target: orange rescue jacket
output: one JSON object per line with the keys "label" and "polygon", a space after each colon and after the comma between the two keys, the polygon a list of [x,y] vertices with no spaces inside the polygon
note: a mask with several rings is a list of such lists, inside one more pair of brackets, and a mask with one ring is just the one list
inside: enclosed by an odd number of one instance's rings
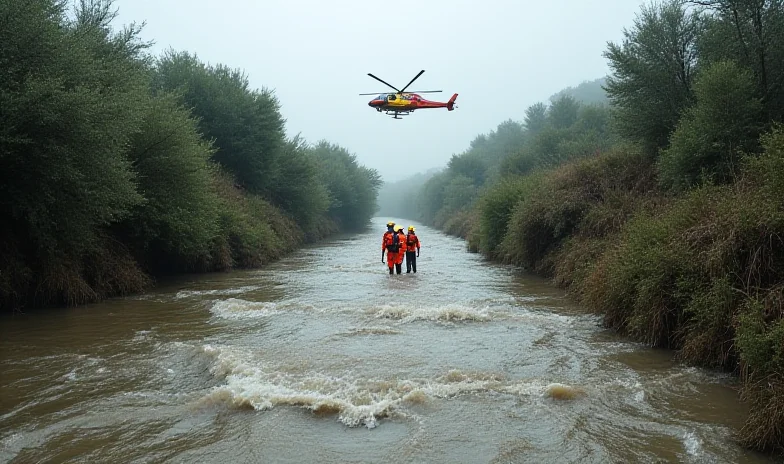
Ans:
{"label": "orange rescue jacket", "polygon": [[397,233],[388,231],[384,233],[382,241],[382,251],[385,250],[389,253],[398,253],[400,246],[404,245],[405,239],[400,240],[397,245],[394,242],[394,235]]}
{"label": "orange rescue jacket", "polygon": [[406,238],[407,251],[409,252],[413,252],[419,250],[420,246],[420,243],[418,238],[415,233],[409,233]]}

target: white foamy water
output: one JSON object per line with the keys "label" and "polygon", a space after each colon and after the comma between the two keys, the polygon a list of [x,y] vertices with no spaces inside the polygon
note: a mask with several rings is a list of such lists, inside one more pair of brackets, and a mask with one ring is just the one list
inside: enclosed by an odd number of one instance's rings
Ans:
{"label": "white foamy water", "polygon": [[271,316],[278,313],[278,303],[274,302],[253,302],[241,299],[233,298],[215,301],[212,305],[210,309],[213,315],[220,318],[234,320],[248,319]]}
{"label": "white foamy water", "polygon": [[174,299],[198,298],[207,296],[222,295],[237,295],[257,290],[260,288],[259,286],[250,285],[234,288],[202,290],[182,290],[177,292]]}
{"label": "white foamy water", "polygon": [[405,410],[406,405],[419,405],[434,399],[447,399],[467,394],[488,393],[499,393],[520,396],[546,397],[549,390],[555,387],[572,388],[566,385],[535,379],[528,381],[508,381],[502,374],[491,372],[465,372],[452,370],[434,379],[401,379],[396,381],[334,376],[316,372],[307,372],[300,374],[283,373],[271,365],[267,366],[259,359],[249,360],[250,354],[237,351],[231,348],[206,345],[199,349],[211,360],[210,372],[225,383],[216,387],[197,401],[197,406],[206,407],[223,404],[233,407],[251,407],[256,410],[263,411],[282,406],[293,406],[303,408],[318,414],[334,413],[340,422],[350,427],[363,426],[375,429],[380,419],[399,414],[406,418],[411,412]]}
{"label": "white foamy water", "polygon": [[492,319],[488,306],[478,308],[454,304],[440,306],[416,306],[386,305],[379,307],[375,313],[375,317],[399,320],[402,323],[411,323],[417,321],[463,322],[465,321],[476,322],[485,322]]}
{"label": "white foamy water", "polygon": [[702,451],[703,443],[701,439],[697,436],[695,432],[691,431],[685,434],[683,438],[684,447],[689,455],[694,456],[702,456]]}

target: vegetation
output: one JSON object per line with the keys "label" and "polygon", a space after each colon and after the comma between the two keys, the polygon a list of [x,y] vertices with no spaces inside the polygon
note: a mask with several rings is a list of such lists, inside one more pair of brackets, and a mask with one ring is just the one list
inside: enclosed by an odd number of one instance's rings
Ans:
{"label": "vegetation", "polygon": [[401,181],[395,182],[385,182],[380,189],[378,195],[379,214],[389,217],[415,219],[418,214],[418,194],[423,185],[432,177],[437,174],[439,170],[430,170],[424,173],[419,173]]}
{"label": "vegetation", "polygon": [[150,56],[135,24],[117,32],[109,25],[116,16],[110,1],[84,0],[71,12],[60,0],[0,0],[0,173],[0,310],[82,303],[142,290],[163,273],[221,270],[260,265],[277,258],[307,240],[315,240],[341,229],[362,229],[374,212],[380,180],[377,173],[358,164],[355,157],[340,146],[324,141],[310,145],[300,138],[287,139],[279,103],[271,90],[253,90],[242,71],[203,63],[193,54],[170,51],[159,57]]}
{"label": "vegetation", "polygon": [[[610,43],[605,53],[613,72],[608,77],[556,93],[548,103],[537,103],[525,109],[522,122],[506,121],[496,131],[477,137],[465,152],[453,156],[444,170],[429,179],[419,191],[417,219],[468,239],[469,249],[550,277],[589,308],[603,314],[605,325],[654,346],[673,349],[681,361],[736,373],[743,382],[742,397],[750,403],[752,412],[737,438],[743,445],[760,450],[784,452],[784,299],[784,47],[784,3],[780,0],[704,0],[689,2],[668,0],[643,7],[621,43]],[[590,90],[602,87],[607,103]]]}
{"label": "vegetation", "polygon": [[601,78],[590,81],[585,81],[574,87],[569,87],[556,93],[549,98],[549,101],[552,102],[557,100],[564,96],[570,96],[576,100],[584,103],[605,105],[610,103],[606,92],[604,88],[607,82],[606,78]]}

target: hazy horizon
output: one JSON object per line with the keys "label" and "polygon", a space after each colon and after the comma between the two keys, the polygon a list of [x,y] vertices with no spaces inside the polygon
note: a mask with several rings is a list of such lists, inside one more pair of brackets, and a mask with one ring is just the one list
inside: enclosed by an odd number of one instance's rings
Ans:
{"label": "hazy horizon", "polygon": [[[114,5],[120,12],[114,25],[147,22],[141,35],[144,40],[156,42],[151,50],[156,56],[168,48],[197,54],[202,61],[245,70],[252,87],[273,89],[280,102],[288,136],[299,134],[312,143],[324,138],[353,152],[361,164],[378,170],[385,181],[393,182],[430,169],[443,167],[452,155],[464,151],[478,134],[489,132],[505,119],[522,120],[525,108],[565,88],[606,76],[610,70],[602,54],[608,41],[621,41],[623,28],[630,28],[643,1],[612,0],[601,7],[571,0],[555,3],[526,5],[510,1],[487,1],[479,8],[466,1],[452,2],[434,0],[422,6],[409,0],[397,3],[394,10],[375,8],[356,1],[320,2],[267,1],[262,5],[248,1],[228,0],[218,3],[201,0],[116,0]],[[400,89],[423,68],[427,71],[410,87],[414,90],[444,90],[426,97],[443,102],[457,92],[457,110],[449,112],[444,109],[421,110],[397,120],[366,106],[371,97],[357,94],[390,90],[366,74],[371,72]]]}

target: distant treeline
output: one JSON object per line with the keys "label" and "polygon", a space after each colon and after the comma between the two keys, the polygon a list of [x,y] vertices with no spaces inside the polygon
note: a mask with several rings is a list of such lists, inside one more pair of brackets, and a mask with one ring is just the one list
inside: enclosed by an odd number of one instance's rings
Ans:
{"label": "distant treeline", "polygon": [[84,1],[71,11],[59,0],[0,0],[0,310],[84,303],[145,289],[157,274],[196,272],[258,266],[277,258],[306,241],[315,240],[342,229],[361,230],[375,211],[380,176],[357,163],[354,155],[327,140],[312,145],[297,137],[287,139],[279,103],[271,90],[254,90],[243,72],[221,65],[207,65],[190,53],[170,51],[159,57],[150,56],[135,24],[117,32],[110,25],[116,14],[109,1]]}
{"label": "distant treeline", "polygon": [[381,187],[378,194],[378,200],[379,214],[386,216],[397,218],[416,218],[419,214],[419,210],[420,192],[421,186],[440,171],[440,169],[433,169],[423,173],[419,173],[400,181],[394,182],[385,182]]}
{"label": "distant treeline", "polygon": [[419,206],[413,218],[469,239],[470,249],[551,277],[590,309],[604,314],[604,324],[654,346],[675,349],[678,360],[737,373],[743,381],[742,398],[749,402],[752,411],[737,438],[743,445],[760,450],[784,451],[784,126],[784,1],[708,0],[689,2],[670,0],[644,7],[620,44],[610,43],[604,55],[613,70],[604,83],[609,106],[594,98],[576,99],[573,89],[557,94],[548,106],[541,102],[526,109],[522,122],[505,121],[492,133],[478,136],[466,151],[452,157],[446,169],[427,180],[418,192]]}

